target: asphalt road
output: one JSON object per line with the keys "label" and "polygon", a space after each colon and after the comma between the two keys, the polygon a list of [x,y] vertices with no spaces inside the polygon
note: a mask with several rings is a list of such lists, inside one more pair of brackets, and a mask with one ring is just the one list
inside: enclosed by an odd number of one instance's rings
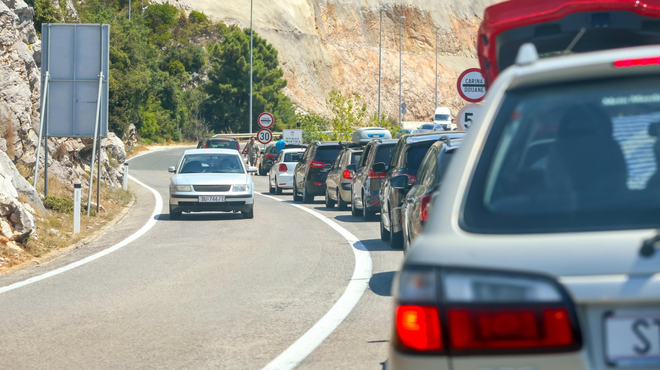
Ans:
{"label": "asphalt road", "polygon": [[[0,294],[0,369],[261,369],[277,357],[325,315],[343,294],[352,277],[355,261],[351,247],[339,233],[317,218],[286,203],[256,195],[254,220],[243,220],[240,214],[185,214],[181,221],[170,221],[167,214],[168,166],[175,164],[183,149],[174,149],[146,155],[131,161],[131,175],[159,192],[165,203],[156,225],[133,243],[97,260],[50,278]],[[316,204],[303,205],[329,218],[358,237],[369,250],[373,263],[373,273],[366,291],[348,316],[300,365],[299,369],[381,369],[387,358],[387,343],[390,337],[392,303],[390,291],[394,271],[399,268],[403,255],[379,240],[378,222],[365,223],[350,216],[350,212],[327,210],[319,196]],[[13,276],[0,278],[0,287],[42,273],[114,244],[145,225],[156,203],[150,192],[133,183],[137,196],[137,205],[113,231],[84,251],[73,253],[39,269],[29,269]],[[256,191],[267,194],[267,177],[254,177]],[[285,192],[281,199],[292,200],[290,192]]]}

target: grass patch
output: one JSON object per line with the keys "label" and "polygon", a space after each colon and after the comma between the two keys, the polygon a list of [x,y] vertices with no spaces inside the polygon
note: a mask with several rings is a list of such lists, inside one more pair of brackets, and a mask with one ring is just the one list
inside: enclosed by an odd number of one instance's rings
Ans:
{"label": "grass patch", "polygon": [[74,201],[71,199],[60,198],[53,196],[48,196],[43,199],[44,206],[48,209],[59,213],[66,214],[73,214],[74,205]]}

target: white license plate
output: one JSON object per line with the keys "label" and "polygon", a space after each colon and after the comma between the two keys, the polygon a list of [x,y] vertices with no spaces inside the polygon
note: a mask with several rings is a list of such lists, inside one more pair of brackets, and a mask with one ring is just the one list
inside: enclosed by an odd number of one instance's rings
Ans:
{"label": "white license plate", "polygon": [[631,315],[627,314],[605,316],[604,324],[606,345],[606,359],[608,363],[617,366],[639,366],[660,365],[660,313],[643,313]]}
{"label": "white license plate", "polygon": [[202,203],[221,202],[225,202],[225,196],[200,196],[199,198],[199,202]]}

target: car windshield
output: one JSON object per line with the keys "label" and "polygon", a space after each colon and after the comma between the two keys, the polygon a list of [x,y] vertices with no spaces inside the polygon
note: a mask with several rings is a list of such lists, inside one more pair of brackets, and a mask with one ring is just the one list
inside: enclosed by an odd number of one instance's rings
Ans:
{"label": "car windshield", "polygon": [[425,125],[421,125],[418,129],[423,130],[431,130],[435,127],[434,126],[433,124],[423,124]]}
{"label": "car windshield", "polygon": [[390,145],[380,145],[377,150],[375,159],[374,163],[384,163],[389,164],[391,160],[396,144],[394,143]]}
{"label": "car windshield", "polygon": [[285,153],[283,162],[297,162],[300,160],[302,153],[303,152],[299,153]]}
{"label": "car windshield", "polygon": [[436,114],[434,120],[437,121],[448,121],[451,119],[450,115],[446,114]]}
{"label": "car windshield", "polygon": [[660,126],[660,94],[657,89],[659,78],[628,78],[575,84],[567,84],[512,92],[508,93],[485,148],[469,195],[465,213],[465,222],[468,227],[491,232],[548,232],[660,227],[660,174],[658,167],[660,144],[658,137]]}
{"label": "car windshield", "polygon": [[186,156],[183,160],[179,173],[183,174],[190,173],[245,173],[245,170],[239,156],[228,154],[192,154]]}
{"label": "car windshield", "polygon": [[340,144],[335,146],[321,146],[317,148],[316,156],[316,160],[321,161],[327,163],[331,163],[336,159],[340,152],[343,148]]}
{"label": "car windshield", "polygon": [[408,171],[408,175],[416,176],[420,165],[429,149],[434,143],[434,141],[426,141],[414,145],[409,148],[406,155],[406,163]]}

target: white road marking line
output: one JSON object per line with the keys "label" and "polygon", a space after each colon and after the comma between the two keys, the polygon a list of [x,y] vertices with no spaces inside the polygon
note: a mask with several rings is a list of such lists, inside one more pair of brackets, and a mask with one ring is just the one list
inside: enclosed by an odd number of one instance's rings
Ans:
{"label": "white road marking line", "polygon": [[136,182],[136,183],[152,192],[156,200],[156,204],[153,212],[148,222],[143,227],[127,238],[115,245],[100,252],[73,263],[35,277],[0,288],[0,294],[32,284],[60,274],[81,266],[105,256],[122,248],[136,240],[142,236],[154,226],[158,220],[157,216],[161,213],[163,205],[163,199],[157,191],[129,175],[129,178]]}
{"label": "white road marking line", "polygon": [[353,276],[345,291],[339,299],[327,313],[311,328],[281,354],[267,365],[263,370],[287,370],[294,369],[326,339],[343,321],[357,304],[367,287],[372,274],[372,260],[369,252],[359,239],[347,230],[325,216],[317,212],[300,205],[291,203],[278,198],[258,193],[254,193],[264,197],[285,203],[302,210],[316,217],[331,227],[345,238],[351,246],[355,256],[355,266]]}

